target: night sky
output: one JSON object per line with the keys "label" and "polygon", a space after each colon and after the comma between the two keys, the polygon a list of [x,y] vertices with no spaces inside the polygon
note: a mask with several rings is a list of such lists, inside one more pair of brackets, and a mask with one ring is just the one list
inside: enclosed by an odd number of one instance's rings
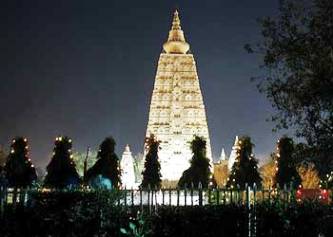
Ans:
{"label": "night sky", "polygon": [[261,73],[258,69],[260,62],[259,58],[253,55],[248,55],[244,49],[244,44],[254,42],[260,39],[260,30],[256,21],[258,17],[277,14],[278,0],[230,0],[184,1],[159,0],[124,1],[100,0],[96,1],[72,0],[42,0],[26,1],[2,0],[0,4],[0,127],[0,143],[8,149],[11,138],[17,135],[26,136],[30,142],[32,160],[39,166],[45,166],[49,161],[55,136],[61,134],[67,135],[73,138],[74,151],[84,151],[86,146],[96,147],[107,135],[111,135],[117,140],[117,152],[120,157],[125,144],[130,143],[133,153],[142,151],[145,132],[148,119],[148,110],[159,56],[171,25],[172,15],[175,8],[179,9],[182,26],[196,60],[198,72],[205,103],[214,157],[219,156],[222,146],[225,147],[228,156],[236,134],[246,134],[251,136],[256,146],[255,153],[258,158],[263,159],[272,151],[279,135],[287,133],[274,134],[271,130],[273,125],[265,121],[272,112],[272,108],[264,96],[259,93],[250,78]]}

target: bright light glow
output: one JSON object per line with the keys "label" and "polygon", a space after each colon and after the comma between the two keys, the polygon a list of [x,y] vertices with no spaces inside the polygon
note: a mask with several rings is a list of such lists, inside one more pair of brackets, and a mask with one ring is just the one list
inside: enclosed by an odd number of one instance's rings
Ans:
{"label": "bright light glow", "polygon": [[123,152],[120,164],[121,172],[122,187],[125,188],[137,188],[138,186],[139,185],[135,183],[135,178],[134,167],[133,163],[134,161],[129,145],[126,145],[124,152]]}

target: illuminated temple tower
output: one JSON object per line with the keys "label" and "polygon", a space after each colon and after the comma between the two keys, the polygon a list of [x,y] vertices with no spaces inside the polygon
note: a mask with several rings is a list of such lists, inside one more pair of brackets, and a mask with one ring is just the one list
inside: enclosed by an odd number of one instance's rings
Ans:
{"label": "illuminated temple tower", "polygon": [[163,51],[160,55],[157,68],[154,87],[151,100],[148,124],[146,134],[147,137],[153,133],[160,142],[160,148],[159,155],[161,167],[162,179],[173,180],[178,180],[181,176],[183,171],[189,167],[189,162],[192,156],[190,144],[195,135],[201,136],[205,138],[207,142],[207,157],[212,161],[211,149],[204,103],[200,87],[194,58],[192,54],[188,52],[190,48],[189,44],[185,40],[184,34],[181,28],[179,16],[177,11],[175,11],[171,28],[168,39],[163,45]]}

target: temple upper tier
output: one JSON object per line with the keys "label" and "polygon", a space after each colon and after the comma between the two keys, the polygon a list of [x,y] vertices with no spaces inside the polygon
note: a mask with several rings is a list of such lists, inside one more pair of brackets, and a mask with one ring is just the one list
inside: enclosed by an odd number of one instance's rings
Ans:
{"label": "temple upper tier", "polygon": [[186,54],[190,50],[190,45],[186,42],[185,38],[184,33],[181,28],[181,25],[179,15],[177,9],[174,13],[171,30],[169,32],[168,41],[164,43],[163,48],[164,49],[166,53],[182,54]]}

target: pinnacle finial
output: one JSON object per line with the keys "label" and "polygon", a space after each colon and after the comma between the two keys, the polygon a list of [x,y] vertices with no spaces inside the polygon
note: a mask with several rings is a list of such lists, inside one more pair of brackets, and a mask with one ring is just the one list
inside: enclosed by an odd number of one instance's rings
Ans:
{"label": "pinnacle finial", "polygon": [[222,148],[220,159],[222,161],[226,160],[226,156],[224,148]]}
{"label": "pinnacle finial", "polygon": [[170,30],[181,30],[179,15],[177,8],[174,13],[172,25],[172,29]]}
{"label": "pinnacle finial", "polygon": [[129,144],[126,144],[125,148],[125,152],[130,152],[130,148]]}
{"label": "pinnacle finial", "polygon": [[181,28],[180,20],[178,11],[177,8],[174,12],[173,17],[171,29],[169,32],[168,40],[167,41],[163,46],[164,50],[168,53],[175,53],[186,54],[190,47],[188,43],[185,40],[184,33]]}

